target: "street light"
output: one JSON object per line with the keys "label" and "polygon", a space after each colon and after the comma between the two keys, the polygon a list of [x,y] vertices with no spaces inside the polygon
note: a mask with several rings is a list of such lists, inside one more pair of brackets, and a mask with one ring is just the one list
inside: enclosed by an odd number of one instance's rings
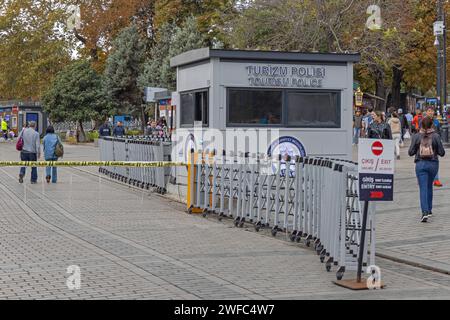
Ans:
{"label": "street light", "polygon": [[[442,0],[437,0],[437,20],[433,26],[434,34],[436,37],[434,44],[437,48],[437,88],[438,103],[440,110],[441,115],[443,116],[442,135],[443,141],[447,144],[449,140],[448,133],[448,128],[446,108],[447,104],[447,78],[446,71],[447,67],[446,50],[446,35],[445,14]],[[443,41],[439,41],[439,37],[443,37]]]}
{"label": "street light", "polygon": [[434,44],[434,46],[439,47],[440,43],[438,37],[436,36]]}

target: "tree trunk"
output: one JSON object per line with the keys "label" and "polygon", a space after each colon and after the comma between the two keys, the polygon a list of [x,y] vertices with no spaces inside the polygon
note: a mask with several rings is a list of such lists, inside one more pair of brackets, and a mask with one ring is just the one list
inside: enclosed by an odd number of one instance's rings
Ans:
{"label": "tree trunk", "polygon": [[400,69],[400,65],[394,65],[392,70],[393,70],[392,92],[392,107],[393,107],[397,110],[402,107],[401,104],[401,84],[403,77],[404,72]]}
{"label": "tree trunk", "polygon": [[86,135],[83,126],[82,121],[78,121],[79,130],[77,130],[77,138],[78,136],[77,142],[81,142],[82,143],[86,142]]}
{"label": "tree trunk", "polygon": [[385,99],[385,101],[377,100],[375,110],[382,111],[386,111],[386,98],[387,100],[386,92],[386,88],[384,84],[384,73],[378,70],[375,72],[375,76],[376,94],[377,96],[383,99]]}

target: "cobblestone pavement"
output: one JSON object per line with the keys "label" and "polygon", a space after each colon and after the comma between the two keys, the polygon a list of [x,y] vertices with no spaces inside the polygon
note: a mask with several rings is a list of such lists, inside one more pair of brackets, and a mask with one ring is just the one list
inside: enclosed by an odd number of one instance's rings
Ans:
{"label": "cobblestone pavement", "polygon": [[[96,176],[91,173],[69,168],[59,169],[59,183],[55,185],[43,183],[40,169],[40,184],[29,185],[29,174],[23,186],[17,183],[17,168],[0,168],[0,299],[450,299],[450,276],[382,259],[378,260],[387,289],[381,291],[353,292],[333,285],[335,274],[326,272],[324,266],[310,249],[248,230],[232,228],[230,223],[185,214],[183,205],[158,196],[140,192]],[[66,146],[66,160],[96,160],[98,150],[88,146]],[[71,264],[81,267],[81,289],[72,291],[66,286],[67,269]],[[18,156],[12,144],[0,144],[0,160],[15,160]],[[386,225],[381,218],[385,214],[381,211],[379,234],[383,234]],[[345,278],[353,278],[354,274],[347,273]],[[384,241],[395,241],[394,236]]]}

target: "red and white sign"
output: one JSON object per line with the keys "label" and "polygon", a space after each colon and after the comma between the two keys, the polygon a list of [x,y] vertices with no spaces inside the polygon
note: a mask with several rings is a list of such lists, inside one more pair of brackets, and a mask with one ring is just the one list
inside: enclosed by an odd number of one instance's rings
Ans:
{"label": "red and white sign", "polygon": [[389,174],[394,174],[395,168],[395,162],[394,141],[389,140],[360,139],[359,146],[358,161],[359,159],[359,173]]}
{"label": "red and white sign", "polygon": [[394,142],[390,140],[361,139],[359,143],[359,152],[358,156],[359,160],[359,197],[360,201],[393,201],[394,192],[394,173],[395,167]]}
{"label": "red and white sign", "polygon": [[384,148],[383,143],[379,141],[375,141],[372,145],[371,150],[372,148],[372,151],[375,156],[381,156],[383,154]]}

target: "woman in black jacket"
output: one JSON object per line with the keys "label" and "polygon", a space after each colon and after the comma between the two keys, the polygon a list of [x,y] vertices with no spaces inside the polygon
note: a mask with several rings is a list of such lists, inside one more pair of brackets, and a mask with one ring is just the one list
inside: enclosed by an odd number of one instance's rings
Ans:
{"label": "woman in black jacket", "polygon": [[420,191],[420,198],[422,213],[422,222],[426,222],[432,217],[433,201],[433,184],[439,169],[439,156],[445,156],[445,150],[439,136],[433,128],[433,119],[426,117],[422,120],[420,132],[413,136],[411,145],[409,151],[409,156],[415,156],[416,170],[416,175],[418,179]]}
{"label": "woman in black jacket", "polygon": [[373,113],[374,122],[373,120],[372,124],[369,126],[368,133],[368,138],[371,139],[383,139],[392,140],[392,132],[390,127],[387,123],[382,120],[382,116],[381,112],[377,111]]}

